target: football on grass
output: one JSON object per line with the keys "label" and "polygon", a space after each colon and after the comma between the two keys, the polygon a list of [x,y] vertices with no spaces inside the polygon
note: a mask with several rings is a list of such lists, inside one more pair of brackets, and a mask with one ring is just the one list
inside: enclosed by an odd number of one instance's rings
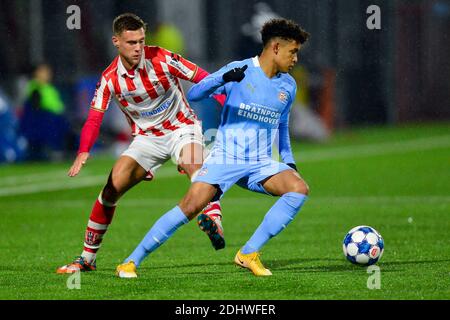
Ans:
{"label": "football on grass", "polygon": [[384,241],[380,234],[373,228],[369,226],[358,226],[351,229],[346,235],[343,241],[343,250],[344,254],[349,261],[353,263],[366,266],[374,264],[381,258],[384,250]]}

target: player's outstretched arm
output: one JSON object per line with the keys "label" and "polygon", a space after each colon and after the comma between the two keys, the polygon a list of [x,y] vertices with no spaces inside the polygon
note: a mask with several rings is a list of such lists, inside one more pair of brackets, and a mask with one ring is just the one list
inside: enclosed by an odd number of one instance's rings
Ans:
{"label": "player's outstretched arm", "polygon": [[89,157],[89,152],[83,152],[78,154],[69,171],[68,174],[69,177],[75,177],[81,170],[84,164],[85,165],[87,161],[87,160]]}
{"label": "player's outstretched arm", "polygon": [[91,108],[87,119],[83,127],[81,132],[80,143],[78,154],[73,164],[69,170],[68,175],[69,177],[73,177],[77,175],[80,171],[82,167],[86,162],[89,157],[89,152],[94,144],[98,136],[100,131],[100,127],[103,119],[104,113],[95,109]]}
{"label": "player's outstretched arm", "polygon": [[227,66],[214,73],[211,74],[205,78],[197,84],[191,87],[187,94],[188,99],[193,102],[202,100],[209,97],[212,93],[221,94],[226,92],[217,92],[217,89],[223,86],[229,82],[240,82],[245,76],[245,70],[249,66],[245,65],[242,67],[237,67],[230,70]]}
{"label": "player's outstretched arm", "polygon": [[192,86],[188,92],[187,95],[188,100],[193,102],[200,101],[207,98],[212,94],[220,87],[224,85],[223,79],[221,74],[217,75],[218,74],[214,73],[208,76],[198,83]]}

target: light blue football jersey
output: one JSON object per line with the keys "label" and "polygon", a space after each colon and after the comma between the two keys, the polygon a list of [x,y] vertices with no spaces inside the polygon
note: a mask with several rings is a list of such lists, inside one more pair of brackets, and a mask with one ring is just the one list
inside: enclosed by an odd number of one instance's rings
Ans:
{"label": "light blue football jersey", "polygon": [[[191,88],[186,96],[192,101],[198,101],[209,97],[214,94],[226,94],[226,99],[221,116],[221,121],[217,134],[214,146],[211,152],[225,154],[227,158],[232,158],[245,161],[260,160],[272,158],[273,144],[277,144],[283,163],[295,163],[291,150],[288,125],[290,108],[295,98],[297,88],[295,80],[287,73],[280,73],[269,79],[260,66],[258,56],[247,60],[233,62],[225,66],[218,71],[213,73]],[[229,82],[225,84],[222,78],[224,73],[234,68],[245,66],[249,66],[245,72],[245,78],[240,82]]]}

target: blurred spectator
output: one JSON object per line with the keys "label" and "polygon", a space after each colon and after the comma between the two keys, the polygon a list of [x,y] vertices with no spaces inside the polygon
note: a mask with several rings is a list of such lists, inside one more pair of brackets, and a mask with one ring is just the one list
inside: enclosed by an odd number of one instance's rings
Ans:
{"label": "blurred spectator", "polygon": [[309,80],[310,76],[307,70],[304,66],[298,65],[292,70],[291,74],[297,82],[297,92],[294,103],[293,103],[290,116],[290,132],[292,139],[302,139],[320,142],[324,141],[329,138],[330,133],[326,125],[321,117],[312,107],[312,103],[310,97],[310,84]]}
{"label": "blurred spectator", "polygon": [[27,160],[48,160],[57,161],[62,160],[64,155],[65,143],[70,133],[68,121],[64,117],[65,106],[60,97],[58,90],[51,83],[53,75],[51,67],[47,64],[43,63],[38,65],[33,72],[33,77],[29,82],[26,89],[26,93],[23,111],[20,121],[20,130],[28,142]]}
{"label": "blurred spectator", "polygon": [[181,31],[174,25],[166,22],[161,22],[163,23],[158,23],[154,33],[147,31],[146,38],[146,45],[157,46],[162,47],[172,52],[175,52],[181,55],[185,54],[184,50],[185,46],[184,38]]}
{"label": "blurred spectator", "polygon": [[24,138],[18,134],[18,122],[9,99],[6,96],[0,88],[0,163],[5,162],[16,162],[24,159],[26,147],[26,142]]}

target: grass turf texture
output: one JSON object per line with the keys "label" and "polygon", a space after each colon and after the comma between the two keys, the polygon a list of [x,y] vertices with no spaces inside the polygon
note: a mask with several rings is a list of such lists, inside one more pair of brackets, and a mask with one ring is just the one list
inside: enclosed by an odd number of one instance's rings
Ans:
{"label": "grass turf texture", "polygon": [[[131,252],[157,219],[176,204],[188,188],[188,179],[175,173],[176,169],[172,164],[164,166],[155,182],[142,183],[130,191],[120,202],[113,223],[107,233],[97,259],[98,271],[81,274],[81,290],[69,290],[66,285],[67,276],[55,274],[55,268],[68,262],[81,252],[84,233],[91,207],[113,163],[113,159],[93,156],[79,177],[70,180],[65,174],[70,163],[9,165],[0,167],[0,243],[2,256],[0,262],[0,299],[450,299],[450,124],[444,123],[435,125],[415,125],[404,127],[359,129],[338,134],[325,144],[294,144],[299,169],[311,188],[311,196],[291,225],[263,248],[262,262],[273,272],[273,277],[257,278],[248,271],[234,266],[233,259],[235,254],[251,235],[276,199],[233,187],[222,200],[227,247],[215,252],[206,236],[192,222],[182,228],[166,243],[146,259],[139,270],[139,279],[119,279],[114,276],[115,267]],[[381,271],[381,289],[369,290],[366,285],[369,275],[366,268],[353,265],[343,257],[342,241],[347,231],[361,224],[374,226],[385,239],[385,252],[378,265]],[[89,179],[86,187],[69,188],[78,180]]]}

